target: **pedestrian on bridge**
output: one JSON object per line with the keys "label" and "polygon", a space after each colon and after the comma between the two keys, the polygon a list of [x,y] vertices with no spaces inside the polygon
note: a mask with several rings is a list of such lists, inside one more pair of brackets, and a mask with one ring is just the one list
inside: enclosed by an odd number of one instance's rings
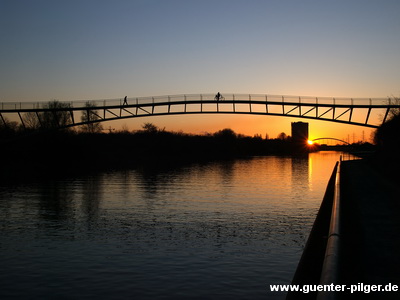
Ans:
{"label": "pedestrian on bridge", "polygon": [[127,98],[127,96],[125,96],[124,100],[123,105],[128,105]]}

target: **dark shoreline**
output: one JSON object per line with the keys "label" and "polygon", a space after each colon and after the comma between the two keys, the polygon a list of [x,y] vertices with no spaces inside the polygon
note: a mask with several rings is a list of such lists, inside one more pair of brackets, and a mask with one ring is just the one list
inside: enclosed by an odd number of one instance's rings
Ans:
{"label": "dark shoreline", "polygon": [[212,161],[221,161],[259,156],[274,155],[285,156],[302,155],[319,148],[310,149],[306,146],[295,145],[290,139],[263,139],[259,136],[249,137],[236,134],[232,130],[226,129],[210,135],[193,135],[160,131],[148,132],[148,131],[109,133],[84,133],[52,131],[21,135],[5,140],[0,140],[0,146],[3,150],[3,160],[0,175],[0,180],[19,180],[33,178],[49,178],[69,176],[111,170],[119,170],[137,168],[170,168],[193,163],[204,163]]}

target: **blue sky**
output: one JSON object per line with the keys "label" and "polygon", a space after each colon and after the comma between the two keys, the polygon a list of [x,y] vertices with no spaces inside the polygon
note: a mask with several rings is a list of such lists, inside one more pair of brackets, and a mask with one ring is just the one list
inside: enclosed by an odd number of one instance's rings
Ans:
{"label": "blue sky", "polygon": [[213,93],[217,91],[233,93],[248,93],[345,97],[383,97],[400,95],[400,0],[329,1],[267,0],[138,0],[134,1],[74,0],[63,1],[51,0],[0,0],[0,102],[96,99],[190,93]]}

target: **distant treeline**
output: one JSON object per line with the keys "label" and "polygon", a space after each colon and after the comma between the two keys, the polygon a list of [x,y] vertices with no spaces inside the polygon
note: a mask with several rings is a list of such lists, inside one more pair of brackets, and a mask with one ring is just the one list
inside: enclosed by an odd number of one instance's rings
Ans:
{"label": "distant treeline", "polygon": [[142,165],[150,166],[163,165],[226,159],[259,155],[288,155],[298,150],[291,142],[291,138],[286,136],[275,139],[264,139],[260,136],[251,137],[238,134],[230,129],[224,129],[211,134],[197,135],[166,131],[150,123],[145,123],[142,130],[132,132],[124,131],[107,133],[93,132],[62,131],[58,130],[22,132],[12,134],[3,132],[0,136],[0,141],[3,152],[3,166],[1,170],[1,177],[18,176],[26,174],[58,174],[118,168],[124,168]]}

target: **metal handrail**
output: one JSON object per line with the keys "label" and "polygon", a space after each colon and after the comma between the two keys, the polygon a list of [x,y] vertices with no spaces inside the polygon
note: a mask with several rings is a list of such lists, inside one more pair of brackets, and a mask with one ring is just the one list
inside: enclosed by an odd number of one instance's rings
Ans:
{"label": "metal handrail", "polygon": [[[320,283],[321,285],[325,285],[338,284],[339,270],[339,266],[340,230],[340,181],[341,165],[341,161],[339,161],[336,173],[334,192],[334,195],[330,225],[329,233],[327,243],[324,261],[321,274]],[[337,298],[337,292],[327,291],[322,291],[318,293],[317,300],[328,300]]]}
{"label": "metal handrail", "polygon": [[[269,103],[274,102],[285,103],[292,103],[302,105],[310,104],[313,105],[334,105],[357,106],[362,105],[368,107],[400,107],[398,104],[392,103],[391,98],[345,98],[298,96],[282,95],[256,94],[237,94],[227,93],[223,95],[226,101],[236,101],[240,100],[247,101],[255,101]],[[152,96],[148,97],[132,97],[128,98],[128,103],[142,104],[168,102],[181,101],[185,101],[189,102],[194,101],[210,101],[214,100],[215,94],[180,94],[178,95]],[[1,110],[9,110],[36,109],[43,108],[47,105],[48,101],[38,102],[1,102]],[[72,107],[78,107],[85,106],[86,103],[89,102],[98,106],[107,106],[120,105],[121,99],[116,99],[81,100],[71,101],[58,101],[61,103],[67,103]]]}

